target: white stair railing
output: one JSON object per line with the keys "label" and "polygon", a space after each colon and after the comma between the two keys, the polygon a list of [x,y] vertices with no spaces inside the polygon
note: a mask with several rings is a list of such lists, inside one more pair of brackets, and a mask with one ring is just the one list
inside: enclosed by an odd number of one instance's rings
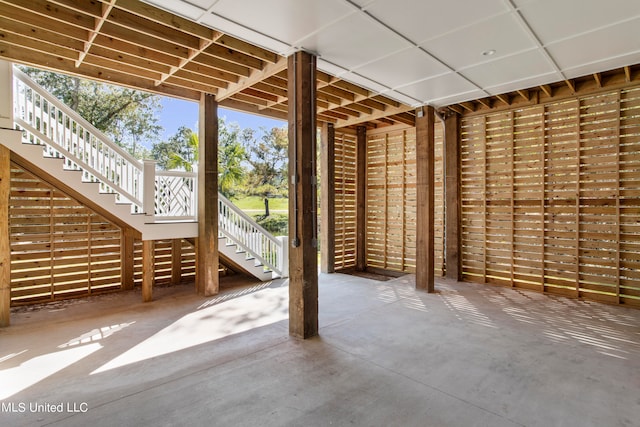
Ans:
{"label": "white stair railing", "polygon": [[72,110],[41,87],[25,74],[14,67],[14,121],[23,132],[23,142],[45,146],[45,152],[48,156],[65,158],[65,168],[82,170],[84,181],[101,182],[101,192],[114,192],[135,205],[136,211],[141,212],[143,203],[142,196],[142,163],[132,156]]}
{"label": "white stair railing", "polygon": [[219,202],[218,206],[219,220],[219,231],[223,236],[254,257],[265,266],[280,276],[283,276],[284,250],[284,245],[283,241],[273,236],[246,214],[221,194],[218,194]]}
{"label": "white stair railing", "polygon": [[[14,122],[23,133],[23,143],[44,145],[45,155],[63,158],[66,169],[82,170],[84,181],[100,182],[102,192],[114,192],[122,201],[132,203],[134,212],[146,213],[152,223],[157,220],[197,220],[197,173],[176,171],[155,171],[155,164],[148,161],[144,163],[132,156],[74,111],[45,90],[24,73],[14,67]],[[287,264],[286,244],[284,238],[276,238],[219,193],[219,228],[221,235],[248,253],[277,275],[286,276]]]}
{"label": "white stair railing", "polygon": [[14,67],[14,122],[23,132],[23,143],[44,145],[45,155],[64,159],[65,168],[83,171],[83,181],[100,183],[100,192],[115,192],[120,201],[132,203],[132,212],[146,213],[150,220],[196,220],[197,173],[174,171],[155,171],[155,162],[147,162],[147,165],[132,156],[70,108],[53,96],[24,73]]}
{"label": "white stair railing", "polygon": [[197,173],[193,172],[173,171],[155,171],[155,215],[163,220],[197,220]]}

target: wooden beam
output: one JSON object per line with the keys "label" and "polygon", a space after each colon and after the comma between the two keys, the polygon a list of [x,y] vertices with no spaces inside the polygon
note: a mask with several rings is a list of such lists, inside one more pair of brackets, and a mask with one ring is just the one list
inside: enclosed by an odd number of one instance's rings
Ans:
{"label": "wooden beam", "polygon": [[449,105],[448,108],[455,113],[463,115],[462,114],[464,113],[464,109],[459,106],[459,104],[454,104],[456,105]]}
{"label": "wooden beam", "polygon": [[299,51],[288,57],[289,128],[289,230],[291,245],[289,256],[289,334],[297,338],[306,339],[318,334],[318,281],[317,258],[316,163],[316,57],[310,53]]}
{"label": "wooden beam", "polygon": [[218,242],[218,158],[217,154],[218,146],[218,105],[213,95],[209,94],[202,94],[199,111],[199,157],[198,180],[198,228],[196,264],[196,289],[199,295],[210,296],[219,293],[219,278],[218,269],[219,265]]}
{"label": "wooden beam", "polygon": [[217,41],[217,44],[224,46],[226,50],[232,49],[266,62],[272,64],[278,64],[282,58],[277,54],[233,37],[229,35],[225,35]]}
{"label": "wooden beam", "polygon": [[[210,39],[215,31],[205,26],[191,21],[138,0],[117,0],[116,8],[122,9],[156,23],[164,25],[173,29],[181,31],[191,35],[205,39]],[[64,0],[68,2],[77,0]],[[58,2],[61,0],[55,0]]]}
{"label": "wooden beam", "polygon": [[177,285],[181,283],[182,277],[182,239],[172,239],[171,254],[172,265],[171,270],[171,285]]}
{"label": "wooden beam", "polygon": [[130,228],[126,227],[121,229],[121,288],[124,290],[130,290],[134,288],[134,240],[135,234]]}
{"label": "wooden beam", "polygon": [[[152,38],[156,40],[161,40],[174,45],[174,51],[176,46],[188,49],[199,49],[201,38],[187,33],[179,29],[168,26],[162,23],[158,23],[145,19],[140,19],[140,17],[123,9],[119,9],[116,3],[116,7],[112,10],[108,20],[109,28],[116,26],[136,32],[138,36],[139,41],[146,42],[146,39]],[[139,37],[141,32],[144,37]],[[104,31],[105,35],[109,31]]]}
{"label": "wooden beam", "polygon": [[486,98],[484,99],[478,99],[477,102],[478,102],[487,108],[491,108],[492,105],[491,100],[490,98]]}
{"label": "wooden beam", "polygon": [[378,111],[371,114],[371,115],[348,119],[340,120],[337,121],[335,126],[338,128],[353,126],[358,125],[364,123],[368,121],[375,120],[402,113],[413,110],[413,107],[402,105],[398,107],[388,107],[383,111]]}
{"label": "wooden beam", "polygon": [[509,97],[507,94],[501,94],[495,96],[496,98],[508,106],[512,105],[511,104]]}
{"label": "wooden beam", "polygon": [[153,298],[153,287],[155,279],[155,242],[152,240],[142,240],[142,294],[143,302],[150,302]]}
{"label": "wooden beam", "polygon": [[475,110],[475,105],[471,102],[462,102],[458,104],[463,107],[465,109],[470,112],[474,112]]}
{"label": "wooden beam", "polygon": [[367,224],[366,207],[367,201],[366,197],[367,187],[367,164],[366,127],[360,125],[357,129],[356,154],[356,254],[356,269],[364,272],[367,268],[366,241],[367,237],[366,230]]}
{"label": "wooden beam", "polygon": [[446,277],[457,281],[462,280],[461,257],[461,185],[460,138],[460,122],[458,114],[449,114],[445,119],[444,127],[445,197],[445,212],[446,216],[445,221],[445,230],[446,242],[445,253]]}
{"label": "wooden beam", "polygon": [[526,101],[530,101],[530,94],[529,90],[517,90],[517,93]]}
{"label": "wooden beam", "polygon": [[430,293],[435,292],[434,279],[435,260],[434,251],[434,223],[435,217],[434,188],[435,184],[434,175],[435,156],[434,149],[434,136],[435,114],[433,107],[427,106],[416,109],[416,167],[417,171],[416,194],[417,201],[416,212],[416,289],[424,290]]}
{"label": "wooden beam", "polygon": [[9,149],[0,144],[0,225],[2,225],[0,233],[0,327],[6,327],[10,325],[11,285],[11,255],[9,225],[9,214],[11,178],[10,155]]}
{"label": "wooden beam", "polygon": [[216,99],[220,102],[240,92],[245,89],[250,87],[257,83],[286,69],[287,65],[287,58],[281,57],[275,64],[267,64],[262,70],[254,70],[249,77],[242,79],[237,83],[231,84],[225,89],[219,90],[216,95]]}
{"label": "wooden beam", "polygon": [[321,273],[335,273],[335,130],[333,124],[324,122],[322,126],[321,137],[321,164],[320,168],[321,174],[321,224],[320,228],[321,232]]}
{"label": "wooden beam", "polygon": [[568,80],[565,80],[565,83],[570,90],[572,94],[576,92],[576,89],[574,81],[570,79],[566,79]]}
{"label": "wooden beam", "polygon": [[625,79],[627,83],[631,82],[632,78],[631,72],[631,68],[630,66],[626,66],[624,67]]}
{"label": "wooden beam", "polygon": [[553,91],[550,85],[539,85],[540,89],[549,97],[552,97],[553,95]]}
{"label": "wooden beam", "polygon": [[114,5],[116,0],[109,0],[109,3],[102,3],[102,15],[96,19],[95,29],[89,32],[89,39],[84,43],[83,50],[79,54],[79,56],[75,64],[77,69],[81,65],[88,52],[91,48],[95,39],[98,35],[104,23],[108,17]]}
{"label": "wooden beam", "polygon": [[596,83],[597,87],[601,88],[602,86],[602,80],[601,73],[594,73],[593,76]]}
{"label": "wooden beam", "polygon": [[180,65],[172,67],[168,73],[164,73],[160,79],[155,82],[156,86],[157,86],[168,80],[170,77],[182,70],[195,58],[203,52],[210,46],[218,39],[224,34],[217,31],[210,40],[200,40],[200,45],[198,49],[189,49],[189,53],[187,57],[180,60]]}

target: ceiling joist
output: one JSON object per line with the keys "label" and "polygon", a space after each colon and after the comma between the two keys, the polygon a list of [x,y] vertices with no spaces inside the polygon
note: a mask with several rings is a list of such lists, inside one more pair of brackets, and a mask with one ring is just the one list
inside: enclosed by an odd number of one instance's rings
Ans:
{"label": "ceiling joist", "polygon": [[[221,106],[285,120],[288,105],[287,58],[138,0],[0,0],[0,49],[3,57],[12,61],[186,99],[199,100],[201,93],[213,93]],[[323,71],[317,71],[317,116],[320,121],[330,121],[341,127],[366,126],[370,128],[413,125],[415,120],[413,108]],[[459,108],[467,114],[494,105],[492,98],[475,102],[464,102]]]}
{"label": "ceiling joist", "polygon": [[96,24],[94,30],[90,31],[90,35],[88,40],[84,43],[84,49],[80,52],[78,60],[76,62],[76,67],[79,67],[83,61],[92,45],[95,39],[98,35],[104,23],[111,12],[116,0],[111,0],[107,3],[102,3],[102,16],[96,19]]}

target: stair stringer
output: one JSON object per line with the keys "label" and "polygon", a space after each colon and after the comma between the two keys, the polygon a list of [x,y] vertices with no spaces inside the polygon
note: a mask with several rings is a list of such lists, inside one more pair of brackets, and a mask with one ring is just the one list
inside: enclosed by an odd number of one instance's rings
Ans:
{"label": "stair stringer", "polygon": [[131,213],[131,203],[116,202],[116,195],[112,193],[101,193],[97,182],[83,182],[81,171],[64,169],[63,164],[63,159],[43,156],[43,145],[23,144],[19,132],[8,130],[3,130],[0,142],[11,150],[18,158],[18,162],[30,169],[35,168],[43,172],[60,187],[86,204],[121,226],[125,225],[137,231],[140,235],[142,240],[153,240],[187,238],[196,237],[198,232],[197,221],[154,221],[145,215]]}

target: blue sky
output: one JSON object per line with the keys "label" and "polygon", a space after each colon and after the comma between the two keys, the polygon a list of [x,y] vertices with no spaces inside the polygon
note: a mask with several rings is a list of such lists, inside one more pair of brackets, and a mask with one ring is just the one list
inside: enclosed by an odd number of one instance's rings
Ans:
{"label": "blue sky", "polygon": [[[160,125],[164,127],[163,140],[175,134],[177,130],[180,126],[185,126],[197,130],[198,112],[199,103],[172,98],[163,97],[161,102],[163,107],[160,116]],[[237,123],[242,128],[250,128],[258,130],[261,127],[270,128],[287,126],[286,122],[282,121],[220,108],[218,113],[220,118],[225,118],[226,123]]]}

